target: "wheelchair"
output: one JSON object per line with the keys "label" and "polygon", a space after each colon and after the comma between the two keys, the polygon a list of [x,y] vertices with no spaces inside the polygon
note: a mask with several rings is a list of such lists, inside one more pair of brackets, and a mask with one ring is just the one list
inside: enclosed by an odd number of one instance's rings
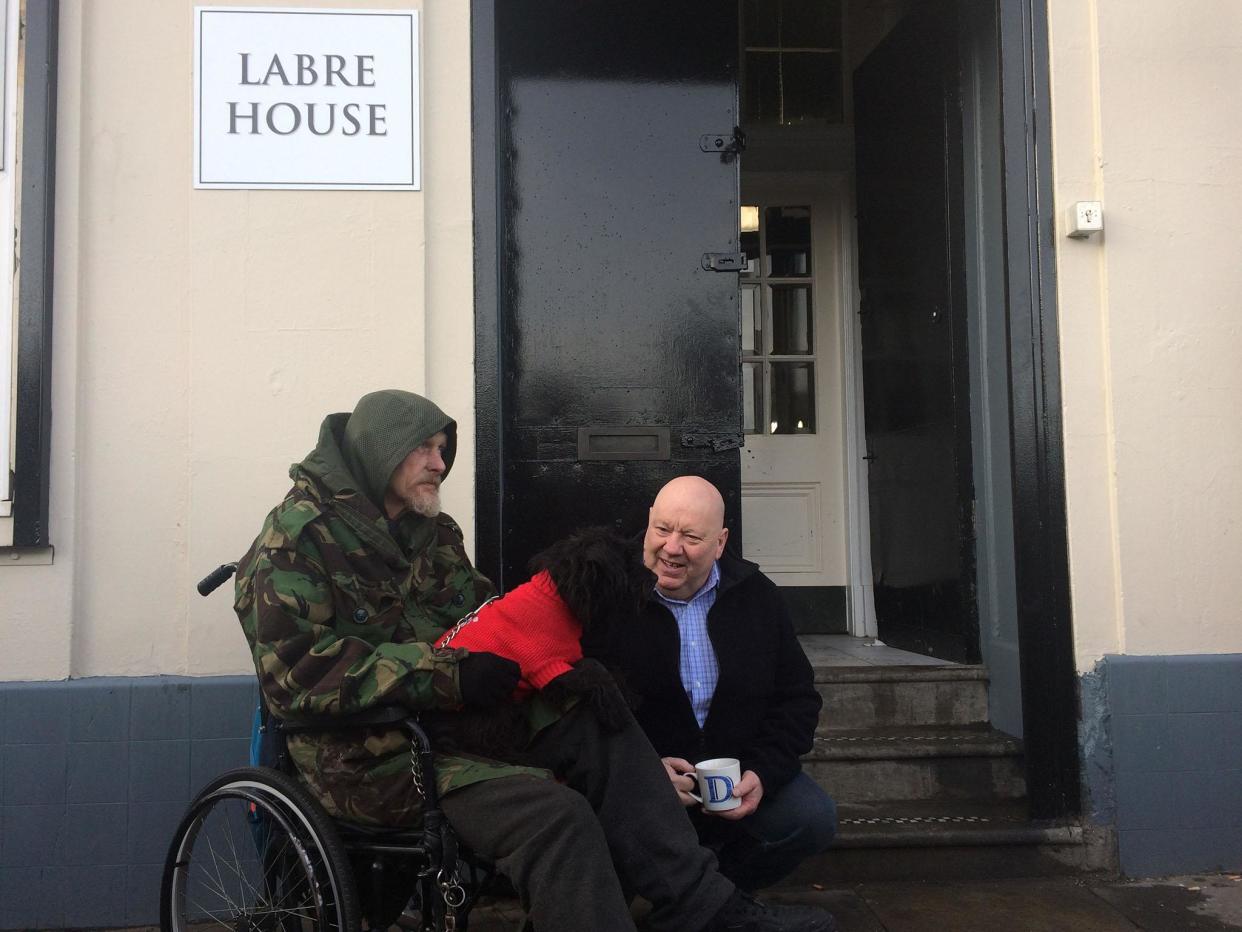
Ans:
{"label": "wheelchair", "polygon": [[[258,726],[262,761],[275,766],[254,766],[227,771],[204,786],[190,804],[170,843],[161,886],[161,928],[173,932],[226,928],[238,932],[355,932],[386,929],[395,924],[422,932],[466,931],[471,909],[496,875],[492,866],[463,850],[440,808],[430,741],[415,717],[401,708],[387,707],[352,716],[285,722],[268,713],[261,700]],[[425,801],[420,825],[389,830],[333,819],[297,780],[285,747],[285,737],[296,732],[399,726],[410,740],[411,778]],[[205,596],[231,577],[236,565],[226,563],[197,585]],[[531,929],[525,920],[518,929]]]}

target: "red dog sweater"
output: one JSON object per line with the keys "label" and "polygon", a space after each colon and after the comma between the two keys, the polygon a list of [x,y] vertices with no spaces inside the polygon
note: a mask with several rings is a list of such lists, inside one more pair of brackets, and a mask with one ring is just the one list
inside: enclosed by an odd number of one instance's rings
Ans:
{"label": "red dog sweater", "polygon": [[476,617],[453,635],[451,629],[437,641],[436,647],[447,646],[494,653],[517,662],[521,666],[522,677],[515,693],[515,699],[533,690],[540,690],[558,676],[572,669],[571,664],[583,657],[580,641],[582,628],[557,594],[554,582],[546,571],[541,571],[530,580],[480,608]]}

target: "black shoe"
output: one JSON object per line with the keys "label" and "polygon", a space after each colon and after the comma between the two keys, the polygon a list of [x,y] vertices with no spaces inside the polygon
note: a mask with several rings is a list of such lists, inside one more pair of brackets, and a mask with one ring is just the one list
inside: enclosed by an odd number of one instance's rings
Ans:
{"label": "black shoe", "polygon": [[731,897],[707,925],[705,932],[837,932],[838,926],[832,915],[819,907],[792,905],[769,905],[740,890],[736,890]]}

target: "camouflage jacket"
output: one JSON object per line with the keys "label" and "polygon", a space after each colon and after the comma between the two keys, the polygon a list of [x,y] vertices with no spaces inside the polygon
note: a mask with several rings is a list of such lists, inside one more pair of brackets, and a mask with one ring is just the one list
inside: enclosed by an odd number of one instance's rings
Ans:
{"label": "camouflage jacket", "polygon": [[[347,714],[383,705],[399,705],[414,711],[459,707],[458,664],[468,651],[435,649],[432,645],[441,634],[494,593],[493,585],[473,567],[464,551],[462,531],[446,514],[434,520],[407,514],[392,523],[336,469],[326,470],[308,460],[290,470],[295,485],[268,516],[261,532],[238,566],[235,608],[250,646],[263,693],[274,715],[296,721],[299,715]],[[421,800],[412,789],[408,741],[394,728],[289,736],[290,754],[305,781],[333,816],[381,824],[407,824],[417,820]],[[441,756],[437,760],[438,786],[444,792],[484,779],[536,771],[479,758]]]}

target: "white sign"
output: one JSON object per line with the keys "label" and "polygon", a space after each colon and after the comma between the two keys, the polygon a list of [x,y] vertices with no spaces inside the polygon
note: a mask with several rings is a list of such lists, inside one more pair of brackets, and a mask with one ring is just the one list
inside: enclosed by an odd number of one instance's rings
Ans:
{"label": "white sign", "polygon": [[195,8],[194,129],[194,184],[195,188],[332,189],[418,190],[421,186],[418,11],[410,10],[351,10],[219,7]]}

